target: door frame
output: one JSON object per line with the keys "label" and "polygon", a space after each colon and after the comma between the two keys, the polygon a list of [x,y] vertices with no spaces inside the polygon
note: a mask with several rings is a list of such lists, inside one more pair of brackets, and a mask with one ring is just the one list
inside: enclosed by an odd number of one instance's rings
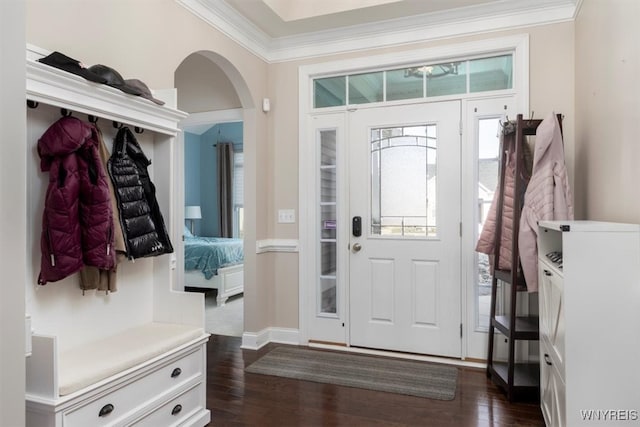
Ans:
{"label": "door frame", "polygon": [[[474,232],[474,228],[478,222],[477,195],[478,159],[478,124],[480,119],[488,118],[515,117],[518,112],[515,108],[515,95],[463,100],[462,106],[463,133],[462,150],[462,186],[461,203],[462,214],[461,221],[466,225],[462,238],[462,268],[463,280],[466,285],[462,297],[462,314],[466,332],[463,342],[463,354],[468,358],[476,360],[485,358],[488,344],[487,338],[488,330],[479,325],[478,319],[476,286],[477,272],[476,268],[477,252],[464,249],[475,248],[479,233]],[[496,355],[502,355],[507,346],[496,341]],[[497,296],[497,300],[500,304],[504,296],[500,291]],[[528,111],[522,111],[523,115],[528,115]]]}
{"label": "door frame", "polygon": [[[300,244],[299,261],[299,343],[305,345],[309,343],[309,324],[311,316],[308,311],[309,303],[310,283],[314,283],[317,272],[316,251],[312,249],[318,243],[316,238],[315,205],[317,193],[315,171],[317,160],[313,132],[310,128],[310,118],[317,114],[338,113],[346,113],[350,106],[333,107],[320,109],[313,109],[313,79],[323,77],[355,73],[378,69],[398,67],[419,62],[433,62],[512,51],[514,55],[513,60],[513,89],[499,92],[504,95],[510,94],[515,96],[517,110],[524,112],[528,110],[529,100],[529,34],[517,35],[423,49],[416,49],[386,54],[319,63],[299,67],[298,73],[299,89],[299,207],[299,240]],[[464,100],[491,97],[497,94],[490,92],[476,94],[456,95],[445,97],[437,97],[438,101],[450,99]],[[462,297],[462,320],[465,330],[470,330],[465,312],[466,306],[466,298]],[[465,292],[470,285],[466,282],[468,275],[464,269],[461,275]],[[466,338],[462,346],[462,359],[466,357]],[[387,105],[395,105],[412,101],[388,102]],[[348,322],[348,306],[344,318],[340,322]],[[349,347],[349,335],[345,332],[345,344]],[[464,260],[460,268],[465,268]]]}

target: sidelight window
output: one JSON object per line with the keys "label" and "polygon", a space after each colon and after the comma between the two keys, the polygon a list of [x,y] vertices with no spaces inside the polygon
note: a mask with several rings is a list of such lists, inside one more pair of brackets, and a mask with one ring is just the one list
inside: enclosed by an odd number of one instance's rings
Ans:
{"label": "sidelight window", "polygon": [[320,232],[319,246],[320,254],[320,276],[318,281],[316,302],[317,300],[319,305],[316,309],[319,314],[330,315],[335,315],[337,311],[337,226],[336,198],[337,182],[336,176],[337,166],[337,149],[336,145],[337,133],[336,129],[319,130],[318,134],[320,153],[320,186],[319,190],[320,198],[320,222],[319,226]]}

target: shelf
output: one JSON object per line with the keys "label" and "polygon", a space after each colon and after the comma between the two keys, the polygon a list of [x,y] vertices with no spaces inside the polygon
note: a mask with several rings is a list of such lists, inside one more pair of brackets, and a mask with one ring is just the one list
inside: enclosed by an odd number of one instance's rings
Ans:
{"label": "shelf", "polygon": [[[514,393],[519,394],[529,394],[539,398],[539,384],[540,368],[538,363],[516,363],[514,367]],[[506,390],[508,390],[508,366],[507,362],[494,362],[493,365],[489,366],[488,370],[495,383]]]}
{"label": "shelf", "polygon": [[[539,316],[517,316],[515,324],[515,340],[539,340]],[[509,316],[495,316],[495,319],[492,320],[493,326],[506,336],[509,336],[510,332],[510,320]]]}
{"label": "shelf", "polygon": [[[494,276],[499,280],[511,284],[512,279],[511,278],[511,274],[512,274],[511,270],[501,270],[495,269]],[[527,291],[526,284],[523,276],[521,271],[517,279],[517,291]]]}
{"label": "shelf", "polygon": [[[539,317],[535,315],[517,316],[517,300],[528,290],[521,266],[518,242],[522,205],[521,197],[514,199],[511,208],[510,227],[503,227],[506,186],[511,184],[514,194],[523,194],[530,179],[521,172],[525,165],[526,135],[535,135],[538,127],[544,120],[526,120],[518,113],[514,131],[502,135],[500,145],[499,187],[496,193],[495,232],[492,287],[492,296],[490,312],[487,375],[506,392],[509,401],[514,401],[516,395],[529,395],[539,398],[540,368],[539,363],[515,363],[516,340],[539,341]],[[494,362],[495,330],[510,339],[508,351],[508,362]],[[509,288],[502,288],[507,309],[498,316],[496,310],[498,305],[496,301],[498,282],[509,284]],[[508,269],[500,269],[502,253],[501,248],[505,236],[511,241]],[[513,376],[509,382],[509,369],[513,371]],[[558,122],[562,120],[561,115],[557,115]],[[507,184],[510,177],[511,183]]]}
{"label": "shelf", "polygon": [[129,95],[119,90],[109,86],[91,82],[77,75],[37,62],[38,59],[49,54],[33,46],[28,46],[27,50],[26,73],[26,99],[56,107],[63,108],[79,113],[97,116],[103,119],[124,123],[132,127],[136,126],[152,131],[172,136],[177,135],[180,131],[178,123],[189,114],[166,106],[158,105],[138,96]]}

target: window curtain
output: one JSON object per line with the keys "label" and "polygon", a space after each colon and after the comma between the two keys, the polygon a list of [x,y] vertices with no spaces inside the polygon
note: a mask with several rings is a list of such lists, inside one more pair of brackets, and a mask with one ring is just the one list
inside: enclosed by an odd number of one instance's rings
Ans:
{"label": "window curtain", "polygon": [[217,153],[218,187],[218,199],[220,210],[220,221],[219,226],[220,232],[220,236],[229,238],[233,236],[233,189],[234,159],[234,151],[232,143],[223,142],[219,142],[216,147]]}

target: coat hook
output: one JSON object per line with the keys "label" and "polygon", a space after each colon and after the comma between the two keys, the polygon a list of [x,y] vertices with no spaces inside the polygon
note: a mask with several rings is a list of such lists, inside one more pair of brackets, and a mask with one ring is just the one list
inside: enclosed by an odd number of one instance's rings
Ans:
{"label": "coat hook", "polygon": [[134,128],[135,133],[140,134],[142,134],[144,131],[144,129],[140,127],[137,126],[135,127]]}
{"label": "coat hook", "polygon": [[34,109],[38,107],[39,105],[40,104],[36,101],[31,100],[27,100],[26,102],[28,107]]}
{"label": "coat hook", "polygon": [[60,111],[62,116],[65,117],[70,117],[72,115],[71,111],[67,110],[66,108],[62,108]]}
{"label": "coat hook", "polygon": [[117,129],[119,129],[123,127],[123,124],[121,122],[113,121],[112,124],[113,122],[113,127]]}
{"label": "coat hook", "polygon": [[96,124],[98,120],[98,116],[88,115],[88,121],[94,124]]}
{"label": "coat hook", "polygon": [[533,119],[534,115],[534,111],[532,110],[530,114],[530,116],[527,122],[527,127],[531,126],[531,123]]}

